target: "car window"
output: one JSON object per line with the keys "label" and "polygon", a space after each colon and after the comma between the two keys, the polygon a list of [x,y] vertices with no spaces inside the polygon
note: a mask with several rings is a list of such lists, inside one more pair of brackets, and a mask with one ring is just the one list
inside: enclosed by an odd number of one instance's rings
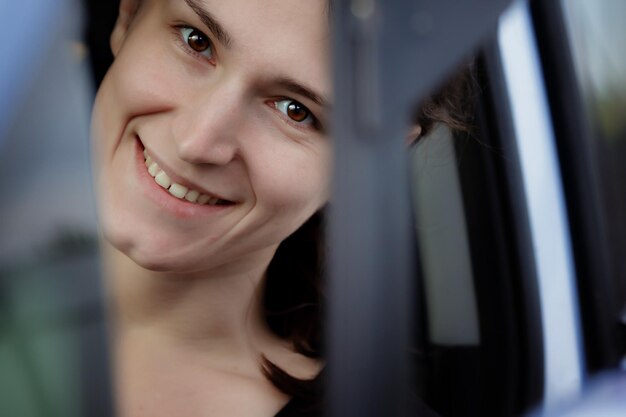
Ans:
{"label": "car window", "polygon": [[538,308],[533,293],[534,274],[525,256],[523,211],[516,202],[523,197],[514,177],[516,155],[512,153],[514,137],[507,129],[507,107],[499,102],[504,98],[492,57],[492,49],[486,45],[476,56],[468,70],[471,88],[469,131],[459,130],[439,123],[429,134],[414,145],[409,154],[413,213],[418,262],[417,316],[415,357],[419,396],[441,416],[518,415],[540,400],[541,385],[541,337],[536,321]]}

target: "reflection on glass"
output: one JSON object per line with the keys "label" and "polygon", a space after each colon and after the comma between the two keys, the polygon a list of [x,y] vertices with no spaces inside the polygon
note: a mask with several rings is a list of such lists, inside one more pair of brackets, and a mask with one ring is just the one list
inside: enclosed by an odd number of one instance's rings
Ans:
{"label": "reflection on glass", "polygon": [[626,139],[626,58],[626,26],[623,21],[626,14],[626,3],[620,0],[600,0],[591,2],[584,0],[569,0],[563,2],[566,15],[566,20],[572,45],[577,72],[590,112],[603,139],[611,141]]}
{"label": "reflection on glass", "polygon": [[626,303],[626,269],[623,264],[623,249],[626,245],[626,157],[626,26],[623,21],[626,14],[626,2],[619,0],[568,0],[562,2],[565,11],[566,25],[573,52],[577,75],[585,103],[587,115],[592,124],[595,164],[599,172],[600,179],[603,213],[608,224],[608,229],[612,259],[613,279],[620,305],[615,307],[622,308]]}
{"label": "reflection on glass", "polygon": [[413,201],[415,213],[417,238],[420,244],[428,321],[429,337],[432,343],[442,346],[475,345],[479,343],[479,333],[470,254],[461,189],[452,133],[447,127],[440,125],[425,139],[416,144],[411,151],[411,169],[413,185]]}

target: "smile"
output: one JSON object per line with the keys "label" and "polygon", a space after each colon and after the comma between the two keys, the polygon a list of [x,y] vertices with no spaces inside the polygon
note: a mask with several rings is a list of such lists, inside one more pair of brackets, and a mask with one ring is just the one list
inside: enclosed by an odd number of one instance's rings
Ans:
{"label": "smile", "polygon": [[149,155],[144,148],[144,159],[148,172],[158,185],[168,191],[173,196],[179,199],[200,205],[227,205],[232,204],[232,202],[213,196],[202,193],[196,190],[191,189],[183,185],[173,182],[171,179],[158,165]]}

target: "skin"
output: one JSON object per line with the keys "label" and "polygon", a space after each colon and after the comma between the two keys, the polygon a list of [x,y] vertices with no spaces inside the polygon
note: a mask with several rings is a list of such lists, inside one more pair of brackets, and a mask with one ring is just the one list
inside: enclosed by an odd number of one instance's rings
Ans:
{"label": "skin", "polygon": [[[266,268],[280,243],[328,201],[331,151],[326,132],[330,98],[328,14],[325,1],[299,3],[271,0],[195,0],[196,11],[184,0],[144,0],[135,13],[137,2],[122,0],[119,17],[110,42],[116,59],[97,93],[92,126],[102,226],[106,249],[107,280],[112,302],[116,386],[119,416],[223,415],[234,416],[273,416],[288,400],[261,373],[259,360],[262,354],[296,377],[311,378],[320,370],[320,364],[294,352],[291,345],[272,334],[265,322],[261,302]],[[144,147],[166,172],[180,181],[231,202],[223,206],[199,206],[171,197],[147,176],[142,155]],[[210,38],[213,47],[200,53],[190,47],[189,34],[194,27]],[[198,9],[208,11],[231,38],[227,43],[198,16]],[[284,109],[293,100],[306,107],[304,121]],[[316,93],[320,103],[293,87],[294,83]]]}

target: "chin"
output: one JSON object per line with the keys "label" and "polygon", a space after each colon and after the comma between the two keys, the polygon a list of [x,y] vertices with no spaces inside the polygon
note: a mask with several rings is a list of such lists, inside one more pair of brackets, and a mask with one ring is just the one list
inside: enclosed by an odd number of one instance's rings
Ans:
{"label": "chin", "polygon": [[143,250],[137,247],[131,247],[122,252],[129,257],[135,264],[144,269],[157,272],[170,272],[179,270],[180,267],[166,257],[160,256],[154,252]]}
{"label": "chin", "polygon": [[175,270],[177,266],[173,256],[163,256],[168,253],[166,248],[162,247],[155,241],[150,241],[141,235],[141,233],[134,233],[130,231],[132,229],[122,227],[118,224],[108,224],[104,221],[103,228],[103,235],[106,241],[120,253],[125,255],[138,266],[144,269],[161,272]]}
{"label": "chin", "polygon": [[182,274],[192,274],[207,269],[206,261],[207,256],[203,256],[198,259],[192,257],[188,252],[186,255],[173,246],[171,240],[166,239],[160,242],[155,239],[138,239],[133,236],[112,233],[104,235],[106,240],[120,253],[129,258],[134,264],[143,269],[155,272]]}
{"label": "chin", "polygon": [[181,262],[179,257],[173,256],[164,256],[162,251],[156,250],[152,248],[126,242],[120,245],[113,243],[114,247],[133,261],[138,266],[149,271],[160,272],[177,272],[181,273],[192,272],[193,269],[187,264]]}

